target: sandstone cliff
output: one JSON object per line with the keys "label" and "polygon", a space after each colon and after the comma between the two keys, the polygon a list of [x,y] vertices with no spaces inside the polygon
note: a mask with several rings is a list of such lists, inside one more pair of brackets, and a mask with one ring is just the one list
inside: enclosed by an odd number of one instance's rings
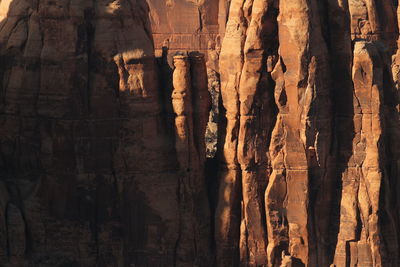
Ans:
{"label": "sandstone cliff", "polygon": [[399,43],[400,6],[394,0],[100,0],[0,0],[0,266],[224,266],[400,267],[400,97],[400,56]]}

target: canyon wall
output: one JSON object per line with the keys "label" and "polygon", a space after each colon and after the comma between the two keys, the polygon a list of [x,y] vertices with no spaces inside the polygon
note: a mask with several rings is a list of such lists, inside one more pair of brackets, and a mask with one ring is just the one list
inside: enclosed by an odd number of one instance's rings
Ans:
{"label": "canyon wall", "polygon": [[0,0],[0,266],[221,266],[398,267],[400,263],[400,125],[399,110],[400,62],[399,37],[400,9],[397,0],[98,0]]}
{"label": "canyon wall", "polygon": [[[161,72],[155,57],[148,3],[141,1],[1,1],[1,152],[0,265],[8,263],[12,266],[165,266],[197,264],[210,267],[211,258],[209,248],[209,211],[203,169],[205,159],[204,142],[205,122],[208,118],[207,77],[204,57],[189,56],[182,70],[177,62],[174,77],[175,92],[169,103],[177,114],[176,123],[168,124],[161,83]],[[187,97],[178,98],[180,89]],[[192,158],[189,163],[184,162],[188,156]]]}

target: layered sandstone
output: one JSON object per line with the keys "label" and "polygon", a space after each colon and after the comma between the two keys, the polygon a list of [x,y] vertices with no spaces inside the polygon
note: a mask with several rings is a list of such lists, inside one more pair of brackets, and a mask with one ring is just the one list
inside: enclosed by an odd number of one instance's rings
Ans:
{"label": "layered sandstone", "polygon": [[[280,253],[289,253],[293,266],[398,266],[398,221],[396,193],[398,166],[397,140],[399,136],[398,93],[395,87],[397,78],[392,76],[392,69],[398,73],[395,54],[398,31],[395,20],[397,7],[390,1],[263,1],[261,20],[259,16],[260,2],[232,1],[220,58],[221,87],[227,122],[221,169],[221,195],[231,195],[231,201],[218,203],[224,209],[216,215],[216,220],[221,222],[216,235],[217,243],[229,244],[229,250],[216,250],[218,266],[230,266],[229,255],[241,255],[236,260],[254,266],[264,265],[273,266],[288,266]],[[272,135],[261,138],[265,145],[257,149],[257,138],[266,132],[265,125],[249,125],[249,116],[252,122],[262,117],[263,112],[251,117],[248,110],[254,98],[261,102],[261,97],[253,97],[262,80],[262,71],[269,71],[274,83],[274,97],[278,112],[275,117],[272,110],[266,114],[276,118]],[[251,46],[252,62],[262,61],[262,67],[246,68],[249,40],[254,41],[252,22],[257,19],[260,30],[255,31],[259,40],[268,40],[261,49],[263,56],[256,56],[257,46]],[[272,49],[274,42],[270,37],[270,28],[277,24],[278,52]],[[262,170],[262,156],[251,158],[252,152],[268,155],[266,169]],[[256,175],[263,178],[249,180],[249,166],[257,168]],[[258,193],[259,187],[267,183],[264,200]],[[270,15],[276,7],[279,14],[275,20]],[[250,203],[254,203],[253,211],[249,217]],[[259,213],[260,207],[265,207],[265,213]],[[245,135],[249,128],[253,136]],[[263,153],[266,144],[270,149]],[[266,84],[261,87],[266,89],[271,85]],[[271,60],[276,53],[278,60]],[[252,70],[257,75],[252,79]]]}
{"label": "layered sandstone", "polygon": [[[185,88],[195,101],[196,112],[192,114],[197,119],[190,118],[190,131],[185,133],[190,142],[181,145],[175,140],[186,125],[171,126],[165,121],[166,107],[160,82],[160,74],[154,52],[148,3],[143,1],[1,1],[1,122],[1,147],[0,214],[1,218],[0,237],[0,265],[23,266],[163,266],[183,265],[190,266],[195,262],[203,266],[209,266],[211,259],[209,248],[209,215],[206,191],[203,179],[205,123],[208,117],[207,79],[204,58],[196,56],[191,65],[196,76],[191,79],[193,85]],[[176,72],[173,78],[175,89],[180,90],[180,80],[191,76],[190,69],[184,73]],[[184,159],[188,156],[181,151],[189,151],[193,158],[189,167]],[[169,93],[169,103],[175,102],[175,97]],[[184,105],[193,105],[185,100]]]}
{"label": "layered sandstone", "polygon": [[98,1],[76,0],[54,1],[0,0],[0,266],[223,266],[396,267],[400,265],[400,181],[400,99],[399,4],[393,0],[167,0],[104,0]]}

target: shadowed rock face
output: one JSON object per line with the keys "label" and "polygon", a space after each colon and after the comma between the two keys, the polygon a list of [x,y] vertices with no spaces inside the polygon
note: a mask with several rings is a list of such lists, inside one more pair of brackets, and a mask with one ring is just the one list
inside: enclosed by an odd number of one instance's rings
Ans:
{"label": "shadowed rock face", "polygon": [[[180,81],[186,79],[185,90],[191,97],[176,106],[174,95],[168,97],[177,115],[181,104],[197,110],[186,114],[187,123],[176,118],[176,127],[167,123],[163,98],[160,71],[155,58],[149,18],[149,5],[144,1],[1,1],[1,123],[0,238],[0,264],[46,266],[163,266],[199,264],[205,266],[211,265],[209,215],[203,169],[205,159],[204,142],[205,125],[208,117],[207,76],[203,57],[193,57],[193,62],[187,62],[185,71],[181,71],[178,63],[173,77],[175,89],[179,90]],[[189,142],[177,142],[182,131]],[[189,165],[183,162],[190,154],[191,160]]]}
{"label": "shadowed rock face", "polygon": [[219,266],[399,267],[400,263],[400,181],[400,125],[399,112],[400,56],[398,48],[398,2],[393,0],[167,0],[104,0],[98,1],[76,0],[0,0],[0,266]]}

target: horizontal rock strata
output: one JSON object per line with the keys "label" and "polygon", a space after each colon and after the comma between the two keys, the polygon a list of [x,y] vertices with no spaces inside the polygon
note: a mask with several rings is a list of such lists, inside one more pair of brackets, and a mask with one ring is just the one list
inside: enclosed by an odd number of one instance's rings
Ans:
{"label": "horizontal rock strata", "polygon": [[81,1],[71,0],[0,0],[0,266],[215,266],[398,267],[400,263],[400,116],[399,2],[394,0],[121,0]]}

